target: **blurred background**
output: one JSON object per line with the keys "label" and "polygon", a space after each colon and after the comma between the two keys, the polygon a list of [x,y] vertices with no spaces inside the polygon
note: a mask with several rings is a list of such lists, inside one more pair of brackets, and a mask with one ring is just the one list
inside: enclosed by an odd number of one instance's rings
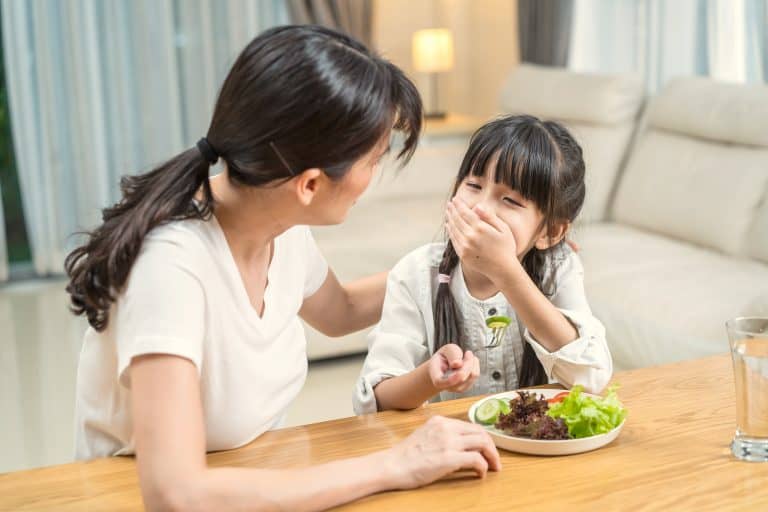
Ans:
{"label": "blurred background", "polygon": [[[471,133],[495,114],[524,112],[565,122],[584,146],[588,178],[588,201],[575,233],[587,271],[587,293],[598,317],[605,322],[617,369],[659,364],[728,350],[722,324],[731,316],[768,313],[768,0],[1,0],[0,5],[0,457],[0,472],[66,462],[72,459],[74,393],[78,355],[86,322],[68,313],[62,260],[79,240],[75,233],[98,225],[101,209],[119,200],[119,177],[143,171],[190,146],[205,132],[220,83],[243,45],[266,28],[287,23],[317,23],[350,33],[402,68],[418,85],[429,117],[415,158],[402,172],[384,171],[344,225],[315,229],[315,236],[336,273],[348,279],[387,269],[412,248],[441,238],[442,207]],[[331,341],[308,328],[309,381],[287,419],[290,426],[351,415],[351,392],[366,350],[365,332]]]}

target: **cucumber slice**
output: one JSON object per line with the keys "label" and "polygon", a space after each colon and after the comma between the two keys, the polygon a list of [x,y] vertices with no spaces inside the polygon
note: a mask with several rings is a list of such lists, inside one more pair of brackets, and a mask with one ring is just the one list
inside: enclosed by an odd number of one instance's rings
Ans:
{"label": "cucumber slice", "polygon": [[475,413],[475,418],[477,422],[486,425],[491,425],[497,422],[499,415],[502,411],[502,407],[503,405],[501,401],[497,399],[489,399],[480,404]]}
{"label": "cucumber slice", "polygon": [[503,328],[509,326],[511,322],[510,318],[503,316],[494,316],[486,319],[486,325],[491,329],[498,329]]}

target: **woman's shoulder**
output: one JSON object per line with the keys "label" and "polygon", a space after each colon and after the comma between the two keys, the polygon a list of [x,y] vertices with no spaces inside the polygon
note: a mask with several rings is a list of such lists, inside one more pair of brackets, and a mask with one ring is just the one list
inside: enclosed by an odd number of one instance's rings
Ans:
{"label": "woman's shoulder", "polygon": [[204,244],[206,240],[212,238],[213,230],[213,224],[215,221],[212,217],[208,219],[191,218],[175,220],[164,223],[154,228],[146,235],[145,242],[161,244],[170,244],[178,246],[183,246]]}
{"label": "woman's shoulder", "polygon": [[217,247],[220,242],[215,230],[215,221],[212,217],[208,219],[184,219],[168,222],[154,228],[147,234],[142,244],[139,256],[139,260],[145,259],[164,262],[171,265],[175,264],[190,267],[204,267],[211,258],[216,258]]}

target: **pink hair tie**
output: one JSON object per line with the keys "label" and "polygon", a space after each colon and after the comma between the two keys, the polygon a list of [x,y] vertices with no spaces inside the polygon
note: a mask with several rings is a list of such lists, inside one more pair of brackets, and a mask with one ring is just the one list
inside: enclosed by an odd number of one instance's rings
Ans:
{"label": "pink hair tie", "polygon": [[447,274],[438,274],[438,283],[443,284],[449,284],[451,280],[451,276]]}

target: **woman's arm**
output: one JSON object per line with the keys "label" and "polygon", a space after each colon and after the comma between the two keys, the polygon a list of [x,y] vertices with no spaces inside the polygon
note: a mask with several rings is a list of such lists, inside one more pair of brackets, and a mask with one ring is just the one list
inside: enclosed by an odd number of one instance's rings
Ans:
{"label": "woman's arm", "polygon": [[299,313],[302,318],[313,327],[327,336],[338,337],[360,330],[374,324],[380,319],[384,300],[387,272],[383,272],[368,276],[343,285],[338,280],[333,271],[329,268],[327,277],[321,287],[312,295],[305,300]]}
{"label": "woman's arm", "polygon": [[469,469],[483,477],[488,469],[500,470],[499,456],[490,438],[483,429],[465,422],[435,417],[402,442],[389,449],[363,456],[301,469],[274,470],[250,468],[207,468],[205,453],[205,432],[197,371],[193,363],[177,356],[147,355],[134,358],[130,367],[132,412],[138,474],[145,505],[148,510],[323,510],[382,490],[411,488],[426,484],[456,470]]}

